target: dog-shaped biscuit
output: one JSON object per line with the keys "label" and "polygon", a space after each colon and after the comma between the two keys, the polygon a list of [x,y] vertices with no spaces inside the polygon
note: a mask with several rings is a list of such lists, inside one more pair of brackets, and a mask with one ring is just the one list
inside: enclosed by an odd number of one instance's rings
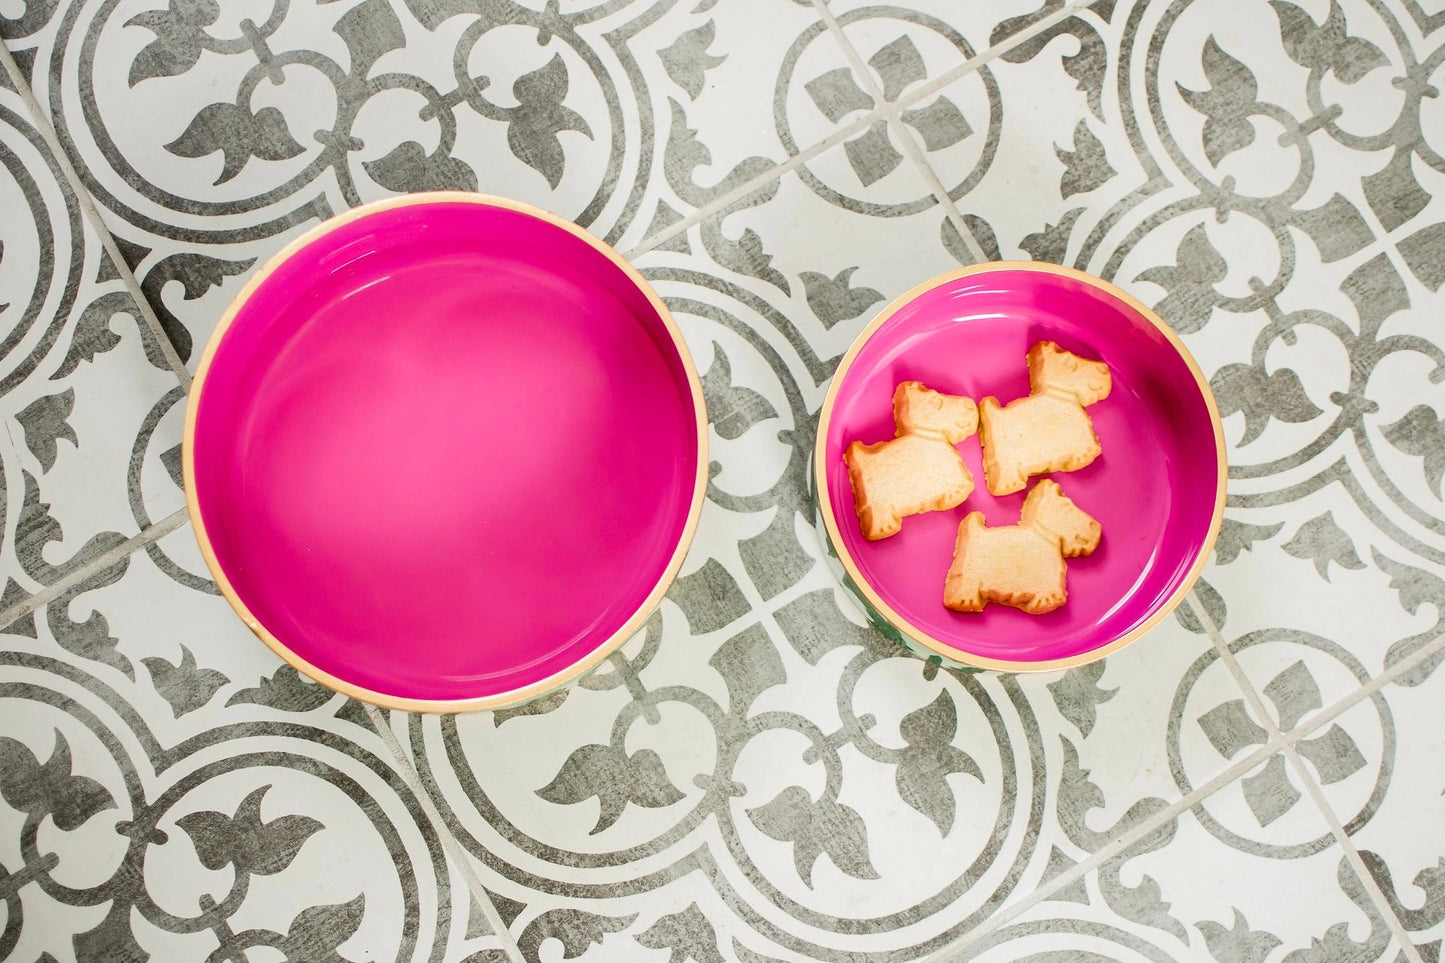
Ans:
{"label": "dog-shaped biscuit", "polygon": [[892,440],[869,445],[854,440],[844,453],[862,531],[867,540],[878,540],[899,532],[903,516],[929,511],[950,509],[962,503],[974,489],[974,480],[954,445],[977,430],[977,407],[971,399],[937,392],[914,380],[898,384],[893,400],[896,435]]}
{"label": "dog-shaped biscuit", "polygon": [[1066,601],[1066,557],[1088,555],[1096,549],[1102,534],[1100,523],[1077,507],[1051,479],[1038,482],[1024,499],[1019,525],[988,528],[981,512],[970,512],[959,527],[953,559],[945,581],[944,602],[948,608],[962,612],[979,612],[990,601],[1015,607],[1031,614],[1044,614],[1060,607]]}
{"label": "dog-shaped biscuit", "polygon": [[1029,476],[1056,471],[1074,471],[1089,465],[1102,450],[1085,407],[1107,398],[1111,387],[1110,369],[1102,362],[1082,359],[1050,341],[1040,341],[1029,350],[1027,357],[1031,394],[1001,407],[993,396],[979,401],[979,430],[986,486],[993,495],[1005,495],[1025,489]]}

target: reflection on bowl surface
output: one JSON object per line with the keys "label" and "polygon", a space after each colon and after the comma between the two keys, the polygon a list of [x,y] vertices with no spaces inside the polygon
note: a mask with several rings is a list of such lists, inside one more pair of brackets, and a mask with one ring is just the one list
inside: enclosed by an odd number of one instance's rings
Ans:
{"label": "reflection on bowl surface", "polygon": [[696,520],[705,466],[701,393],[691,362],[661,301],[615,254],[570,225],[528,208],[474,196],[411,197],[342,215],[269,264],[237,301],[203,360],[189,424],[188,491],[210,565],[267,641],[313,675],[372,701],[491,704],[538,693],[590,666],[635,629],[675,573]]}

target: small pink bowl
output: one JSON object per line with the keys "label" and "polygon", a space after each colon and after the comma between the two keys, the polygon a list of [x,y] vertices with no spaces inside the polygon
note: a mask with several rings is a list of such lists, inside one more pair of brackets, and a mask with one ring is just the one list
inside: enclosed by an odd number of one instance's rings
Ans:
{"label": "small pink bowl", "polygon": [[[1112,285],[1079,271],[1036,262],[1002,262],[965,268],[920,285],[887,307],[859,337],[840,363],[820,413],[813,471],[819,529],[835,571],[882,632],[921,655],[956,666],[1015,672],[1062,669],[1101,658],[1145,634],[1183,599],[1207,560],[1222,522],[1227,474],[1222,426],[1208,383],[1178,337],[1150,309]],[[957,445],[977,484],[973,494],[956,509],[906,517],[898,534],[873,543],[863,538],[842,452],[854,440],[872,443],[894,437],[891,397],[898,382],[915,379],[936,390],[977,399],[992,394],[1003,404],[1030,393],[1024,355],[1039,340],[1052,340],[1076,354],[1110,365],[1112,393],[1088,409],[1104,453],[1082,471],[1052,474],[1068,496],[1103,525],[1103,539],[1093,555],[1068,560],[1066,604],[1038,617],[993,603],[970,615],[946,609],[941,598],[959,524],[969,511],[982,511],[989,526],[1016,525],[1026,491],[995,498],[985,487],[977,435]]]}
{"label": "small pink bowl", "polygon": [[223,595],[263,641],[302,673],[356,698],[398,709],[452,711],[509,706],[557,689],[594,667],[639,629],[677,573],[698,522],[706,483],[706,417],[699,378],[671,314],[641,276],[611,249],[573,224],[529,205],[464,192],[408,195],[353,209],[313,229],[276,256],[249,281],[216,328],[197,369],[185,425],[184,474],[190,513],[203,555]]}

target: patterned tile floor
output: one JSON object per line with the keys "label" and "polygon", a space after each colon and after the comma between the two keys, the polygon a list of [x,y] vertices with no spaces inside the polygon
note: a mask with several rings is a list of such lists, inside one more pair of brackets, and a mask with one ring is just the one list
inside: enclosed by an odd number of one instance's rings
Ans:
{"label": "patterned tile floor", "polygon": [[[0,959],[23,961],[649,961],[956,960],[1439,961],[1445,927],[1445,5],[1439,0],[916,0],[893,6],[839,0],[0,0],[0,870]],[[390,193],[444,186],[513,195],[573,218],[629,255],[671,304],[703,373],[716,466],[696,546],[648,629],[578,688],[515,711],[444,717],[379,712],[297,678],[244,630],[210,583],[184,516],[178,464],[182,405],[201,344],[253,267],[320,217]],[[926,277],[980,259],[1034,257],[1106,276],[1157,308],[1201,360],[1224,412],[1231,468],[1225,528],[1203,580],[1174,618],[1108,661],[1050,677],[955,676],[898,653],[866,628],[825,572],[808,527],[804,469],[814,419],[835,361],[877,308]]]}

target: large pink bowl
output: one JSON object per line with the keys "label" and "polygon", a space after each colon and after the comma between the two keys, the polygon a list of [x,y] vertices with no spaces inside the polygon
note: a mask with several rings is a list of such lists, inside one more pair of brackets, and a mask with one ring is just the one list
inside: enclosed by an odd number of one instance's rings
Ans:
{"label": "large pink bowl", "polygon": [[[1031,262],[1004,262],[972,267],[939,277],[907,293],[880,313],[843,358],[821,410],[814,463],[819,522],[842,577],[882,631],[916,651],[957,665],[1006,671],[1058,669],[1097,659],[1140,637],[1178,604],[1197,578],[1216,539],[1223,515],[1227,471],[1221,422],[1207,382],[1178,337],[1148,308],[1107,282],[1075,270]],[[995,498],[985,487],[977,435],[957,445],[977,484],[973,494],[957,509],[906,517],[898,534],[873,543],[863,539],[842,452],[853,439],[871,443],[894,437],[891,396],[900,381],[917,380],[936,390],[1007,403],[1030,392],[1024,355],[1038,340],[1052,340],[1076,354],[1108,363],[1113,378],[1111,395],[1088,409],[1104,453],[1083,470],[1051,475],[1076,504],[1101,522],[1104,538],[1092,556],[1068,560],[1066,605],[1041,617],[991,603],[982,613],[960,614],[944,607],[941,596],[959,524],[968,511],[981,510],[990,526],[1016,525],[1025,492]]]}
{"label": "large pink bowl", "polygon": [[639,629],[681,566],[701,509],[707,470],[704,402],[694,366],[670,313],[639,274],[609,248],[573,224],[530,206],[481,195],[442,193],[400,197],[352,210],[300,237],[256,274],[225,314],[199,364],[186,416],[184,466],[190,513],[203,554],[223,595],[264,642],[306,675],[357,698],[396,708],[449,711],[513,705],[563,685],[596,665]]}

